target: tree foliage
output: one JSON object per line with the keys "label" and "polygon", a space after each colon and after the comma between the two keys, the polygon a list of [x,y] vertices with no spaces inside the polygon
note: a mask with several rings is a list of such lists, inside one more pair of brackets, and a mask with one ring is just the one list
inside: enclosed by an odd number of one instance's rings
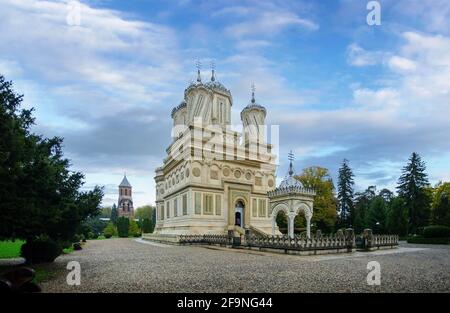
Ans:
{"label": "tree foliage", "polygon": [[433,195],[432,208],[432,219],[434,224],[439,225],[443,225],[450,226],[450,182],[446,182],[444,183],[440,182],[436,187]]}
{"label": "tree foliage", "polygon": [[416,233],[418,228],[425,226],[429,223],[430,213],[431,193],[429,188],[429,184],[427,176],[425,172],[426,167],[424,162],[423,162],[418,154],[414,152],[410,157],[407,165],[403,168],[401,177],[399,179],[397,188],[399,196],[404,199],[406,208],[408,209],[408,233]]}
{"label": "tree foliage", "polygon": [[117,232],[119,237],[128,237],[129,235],[129,228],[130,220],[127,218],[123,216],[117,219]]}
{"label": "tree foliage", "polygon": [[118,210],[116,204],[113,204],[111,211],[110,221],[111,220],[116,226],[117,220],[119,218],[118,214]]}
{"label": "tree foliage", "polygon": [[[336,207],[337,203],[333,193],[334,185],[329,173],[328,169],[320,167],[310,167],[304,169],[301,175],[295,177],[302,183],[305,188],[311,188],[315,190],[316,194],[314,201],[314,213],[312,218],[312,222],[319,229],[327,232],[332,231],[336,222]],[[304,223],[303,219],[298,219],[299,223]]]}
{"label": "tree foliage", "polygon": [[79,191],[83,184],[83,173],[69,171],[70,162],[63,157],[62,144],[62,139],[57,137],[47,138],[31,133],[30,129],[34,122],[32,115],[32,109],[20,109],[23,97],[15,93],[12,88],[12,83],[5,81],[4,77],[0,75],[0,220],[0,239],[24,239],[31,241],[39,237],[46,236],[55,240],[71,240],[80,224],[89,216],[96,216],[100,211],[100,203],[104,192],[97,185],[93,190],[84,192]]}
{"label": "tree foliage", "polygon": [[348,164],[348,160],[344,159],[341,166],[339,170],[338,181],[338,205],[339,219],[339,223],[341,227],[349,227],[354,219],[354,213],[353,211],[354,207],[353,200],[354,194],[353,188],[354,182],[353,178],[354,176],[352,171]]}
{"label": "tree foliage", "polygon": [[134,216],[135,218],[140,219],[152,219],[152,213],[155,209],[154,207],[149,205],[145,205],[145,206],[138,207],[135,211]]}

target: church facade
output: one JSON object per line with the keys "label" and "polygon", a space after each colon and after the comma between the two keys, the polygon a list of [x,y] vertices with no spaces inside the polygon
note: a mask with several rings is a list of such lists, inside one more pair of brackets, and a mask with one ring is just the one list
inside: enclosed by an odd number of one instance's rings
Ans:
{"label": "church facade", "polygon": [[[266,142],[266,109],[255,101],[254,89],[248,105],[240,112],[242,127],[241,133],[231,129],[231,114],[233,99],[230,91],[222,84],[216,80],[214,70],[212,70],[211,80],[203,83],[198,70],[197,82],[192,83],[185,89],[183,100],[172,111],[171,116],[173,120],[172,141],[166,150],[167,154],[162,165],[156,169],[155,177],[156,189],[156,216],[155,235],[208,234],[244,234],[246,229],[262,234],[280,234],[274,222],[273,212],[277,212],[281,209],[287,213],[298,212],[298,208],[289,211],[290,206],[276,202],[277,208],[271,207],[268,191],[276,191],[276,157],[272,152],[272,145]],[[309,205],[312,216],[312,200]]]}

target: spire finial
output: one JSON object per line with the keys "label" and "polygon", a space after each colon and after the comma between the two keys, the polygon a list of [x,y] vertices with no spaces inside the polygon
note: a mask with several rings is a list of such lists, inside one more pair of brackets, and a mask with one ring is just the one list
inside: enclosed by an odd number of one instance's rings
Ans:
{"label": "spire finial", "polygon": [[201,67],[201,63],[199,59],[196,60],[197,74],[197,82],[201,83],[199,82],[201,82],[201,77],[200,73]]}
{"label": "spire finial", "polygon": [[289,171],[289,176],[292,176],[294,173],[292,161],[294,160],[294,155],[292,151],[293,150],[291,150],[288,155],[288,158],[290,162]]}
{"label": "spire finial", "polygon": [[211,62],[211,70],[212,72],[211,81],[213,81],[214,83],[215,79],[215,64],[214,60],[212,61]]}
{"label": "spire finial", "polygon": [[255,85],[253,82],[251,86],[252,93],[252,97],[251,102],[254,103],[255,103]]}

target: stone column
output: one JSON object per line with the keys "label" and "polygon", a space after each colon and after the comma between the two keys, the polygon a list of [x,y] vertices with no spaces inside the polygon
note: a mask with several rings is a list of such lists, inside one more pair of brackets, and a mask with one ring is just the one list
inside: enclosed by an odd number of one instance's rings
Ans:
{"label": "stone column", "polygon": [[288,233],[289,237],[294,238],[294,225],[295,215],[293,214],[289,214],[288,217]]}
{"label": "stone column", "polygon": [[307,228],[307,238],[311,238],[311,229],[310,231],[311,226],[310,224],[312,216],[308,216],[310,215],[306,216]]}
{"label": "stone column", "polygon": [[276,219],[276,216],[271,216],[272,220],[272,235],[275,236]]}

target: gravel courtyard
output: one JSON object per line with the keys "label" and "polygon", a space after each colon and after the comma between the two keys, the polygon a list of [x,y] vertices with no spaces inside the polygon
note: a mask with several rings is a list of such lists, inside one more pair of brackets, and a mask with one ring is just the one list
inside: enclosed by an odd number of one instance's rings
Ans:
{"label": "gravel courtyard", "polygon": [[[372,292],[450,292],[450,246],[438,246],[402,244],[399,249],[378,251],[370,253],[358,252],[351,254],[316,256],[295,256],[229,249],[216,247],[182,246],[142,243],[132,239],[89,240],[82,251],[76,251],[71,254],[58,257],[54,266],[59,274],[53,280],[42,283],[43,292]],[[381,286],[368,286],[366,280],[367,273],[366,264],[373,259],[381,264]],[[81,266],[81,286],[67,286],[66,275],[70,272],[66,268],[68,261],[78,261]]]}

